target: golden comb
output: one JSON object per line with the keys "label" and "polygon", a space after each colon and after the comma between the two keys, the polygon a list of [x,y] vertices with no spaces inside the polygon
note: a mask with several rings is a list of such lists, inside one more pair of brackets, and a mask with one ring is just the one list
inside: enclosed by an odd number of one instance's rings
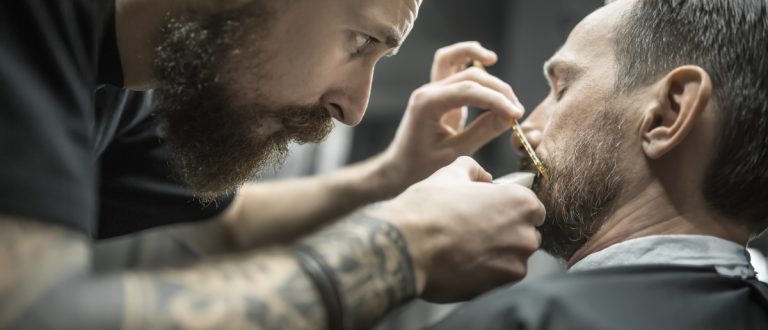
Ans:
{"label": "golden comb", "polygon": [[[534,165],[543,178],[547,181],[549,181],[549,175],[546,169],[541,161],[538,157],[527,139],[523,133],[518,121],[514,118],[510,123],[510,124],[515,134],[522,144],[527,154],[532,161]],[[473,66],[481,69],[485,69],[481,62],[475,60],[473,62]]]}

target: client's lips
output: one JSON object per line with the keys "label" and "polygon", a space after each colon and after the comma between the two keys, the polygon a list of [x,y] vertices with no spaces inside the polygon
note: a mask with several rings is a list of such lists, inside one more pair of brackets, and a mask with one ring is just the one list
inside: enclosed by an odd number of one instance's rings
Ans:
{"label": "client's lips", "polygon": [[525,156],[522,156],[520,160],[520,170],[524,171],[533,172],[537,172],[537,170],[533,162],[529,157]]}

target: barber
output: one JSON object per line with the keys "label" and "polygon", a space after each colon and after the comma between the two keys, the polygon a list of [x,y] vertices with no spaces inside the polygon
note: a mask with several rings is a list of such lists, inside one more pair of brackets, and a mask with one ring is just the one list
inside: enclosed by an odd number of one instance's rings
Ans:
{"label": "barber", "polygon": [[[416,297],[442,302],[466,299],[524,276],[527,258],[541,241],[535,226],[544,220],[543,206],[529,189],[514,185],[491,185],[491,176],[468,156],[507,130],[507,122],[523,113],[509,85],[479,69],[463,70],[472,60],[493,66],[497,55],[475,43],[461,43],[437,51],[432,70],[432,82],[414,91],[394,140],[384,153],[362,163],[319,177],[273,183],[245,184],[234,194],[226,193],[241,180],[242,164],[251,164],[242,155],[271,159],[270,151],[236,146],[270,145],[284,135],[295,140],[316,140],[304,129],[330,117],[354,126],[362,118],[369,97],[373,68],[380,58],[395,52],[413,26],[421,2],[417,0],[328,1],[189,0],[30,0],[3,2],[0,6],[0,151],[0,328],[114,329],[180,328],[345,329],[370,327],[393,308]],[[104,94],[104,84],[136,89],[156,88],[155,114],[148,110],[147,98],[120,91]],[[161,227],[106,242],[92,241],[101,231],[122,226],[129,232],[144,227]],[[294,118],[258,105],[274,105],[274,109],[303,109],[295,104],[319,104],[322,113],[295,112]],[[461,118],[465,105],[489,110],[465,128]],[[233,141],[246,125],[245,139]],[[359,208],[386,199],[374,208]]]}

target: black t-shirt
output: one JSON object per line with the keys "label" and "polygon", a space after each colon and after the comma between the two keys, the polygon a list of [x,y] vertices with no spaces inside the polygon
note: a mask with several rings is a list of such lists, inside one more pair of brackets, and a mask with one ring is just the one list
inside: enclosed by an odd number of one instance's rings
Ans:
{"label": "black t-shirt", "polygon": [[232,196],[222,199],[218,204],[202,205],[195,201],[191,192],[172,178],[169,166],[169,155],[160,138],[156,123],[151,115],[151,93],[129,92],[116,87],[122,85],[122,71],[115,34],[114,0],[26,0],[0,2],[0,214],[40,220],[60,224],[99,237],[110,237],[162,225],[210,218],[228,206]]}
{"label": "black t-shirt", "polygon": [[725,277],[720,275],[711,267],[659,266],[627,266],[561,274],[497,290],[466,304],[449,317],[429,329],[434,330],[472,329],[481,330],[503,329],[508,330],[553,330],[570,329],[611,330],[615,329],[630,330],[662,329],[679,330],[688,329],[703,330],[742,329],[757,330],[768,329],[768,285],[753,278],[747,279]]}

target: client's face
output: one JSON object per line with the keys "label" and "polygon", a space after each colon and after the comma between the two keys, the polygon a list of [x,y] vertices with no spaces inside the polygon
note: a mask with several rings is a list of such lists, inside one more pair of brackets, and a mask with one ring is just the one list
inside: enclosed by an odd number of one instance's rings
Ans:
{"label": "client's face", "polygon": [[610,6],[593,14],[576,27],[562,49],[547,62],[545,69],[552,92],[530,115],[522,126],[552,176],[550,181],[539,180],[533,188],[548,210],[545,223],[539,228],[542,234],[542,249],[560,258],[568,259],[591,238],[609,214],[626,181],[621,165],[621,154],[628,144],[627,109],[622,105],[626,102],[614,94],[615,62],[612,47],[612,15],[621,8]]}

